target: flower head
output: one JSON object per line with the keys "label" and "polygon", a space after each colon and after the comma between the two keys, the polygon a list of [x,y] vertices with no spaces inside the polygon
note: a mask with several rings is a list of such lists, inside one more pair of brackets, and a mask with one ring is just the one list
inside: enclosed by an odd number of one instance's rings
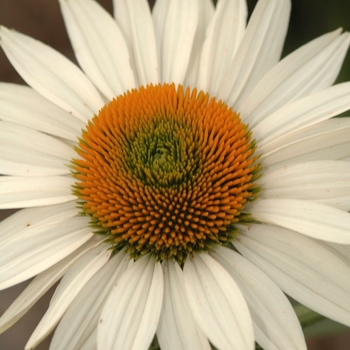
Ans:
{"label": "flower head", "polygon": [[253,183],[259,170],[259,165],[253,165],[255,145],[247,128],[236,114],[224,104],[195,91],[191,94],[188,88],[185,94],[181,85],[176,92],[175,86],[165,85],[141,87],[115,99],[103,108],[84,131],[77,151],[81,158],[73,161],[74,176],[78,179],[74,193],[83,201],[82,211],[91,216],[93,225],[99,233],[106,236],[116,252],[124,248],[133,258],[150,253],[159,262],[173,257],[181,264],[187,255],[206,250],[215,243],[228,244],[235,235],[234,223],[244,222],[242,211],[244,204],[254,198],[256,189]]}
{"label": "flower head", "polygon": [[0,31],[1,44],[8,58],[30,87],[0,84],[1,125],[0,130],[0,172],[5,175],[0,180],[0,208],[24,208],[0,224],[0,288],[6,288],[32,277],[36,277],[0,319],[0,331],[6,330],[30,308],[51,285],[61,279],[47,311],[28,342],[27,349],[32,349],[58,325],[51,345],[51,349],[148,349],[156,334],[161,349],[210,349],[210,343],[219,349],[253,349],[255,340],[265,349],[305,349],[306,345],[299,322],[284,292],[319,313],[350,326],[350,146],[350,118],[332,118],[350,108],[350,82],[333,86],[350,41],[349,34],[335,31],[314,40],[280,61],[290,10],[289,0],[260,0],[247,26],[245,1],[220,0],[215,8],[210,1],[157,1],[151,13],[146,0],[114,1],[115,20],[93,0],[60,0],[63,17],[81,70],[61,55],[38,41],[2,27]]}

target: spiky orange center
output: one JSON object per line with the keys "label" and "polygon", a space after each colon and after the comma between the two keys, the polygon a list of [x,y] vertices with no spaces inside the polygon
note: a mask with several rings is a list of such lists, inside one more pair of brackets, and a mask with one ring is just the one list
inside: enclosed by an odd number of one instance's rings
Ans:
{"label": "spiky orange center", "polygon": [[141,254],[150,253],[159,260],[173,257],[180,262],[190,253],[205,250],[213,243],[226,243],[235,235],[234,224],[242,218],[243,205],[254,198],[258,189],[253,183],[259,172],[259,165],[254,165],[255,144],[247,127],[241,121],[238,115],[224,104],[195,89],[191,93],[189,88],[184,92],[182,86],[160,85],[142,87],[119,96],[104,107],[83,132],[77,151],[80,157],[72,162],[77,181],[74,192],[81,201],[83,212],[91,216],[92,223],[98,233],[106,235],[116,251],[125,248],[134,258]]}

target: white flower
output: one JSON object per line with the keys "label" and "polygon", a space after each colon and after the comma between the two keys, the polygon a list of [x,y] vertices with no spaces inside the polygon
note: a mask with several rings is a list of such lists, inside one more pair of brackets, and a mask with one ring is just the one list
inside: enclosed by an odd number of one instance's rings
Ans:
{"label": "white flower", "polygon": [[[64,20],[78,61],[84,72],[54,50],[33,39],[3,27],[0,31],[1,44],[9,60],[30,87],[1,83],[0,88],[0,173],[7,175],[0,178],[0,208],[25,208],[0,223],[0,288],[5,289],[30,278],[36,277],[0,319],[0,330],[4,331],[12,325],[57,281],[61,279],[47,311],[29,340],[25,349],[32,349],[58,325],[50,349],[147,349],[156,333],[161,349],[210,349],[209,342],[219,349],[253,349],[255,340],[265,349],[306,349],[300,324],[285,294],[325,316],[350,327],[350,118],[333,118],[350,108],[350,82],[333,86],[349,44],[350,35],[339,30],[321,36],[279,61],[288,23],[290,0],[260,0],[246,28],[247,8],[244,0],[220,0],[215,10],[210,0],[158,0],[151,14],[146,0],[114,0],[115,20],[92,0],[60,0]],[[186,94],[179,85],[207,93],[223,104],[198,93]]]}

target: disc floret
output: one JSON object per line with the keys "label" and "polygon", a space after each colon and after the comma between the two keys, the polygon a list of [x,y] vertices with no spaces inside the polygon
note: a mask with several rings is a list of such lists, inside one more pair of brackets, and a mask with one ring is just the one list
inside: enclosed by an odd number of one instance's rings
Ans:
{"label": "disc floret", "polygon": [[110,102],[92,120],[82,134],[77,151],[80,157],[72,161],[73,173],[77,180],[74,191],[80,202],[83,213],[89,215],[95,232],[106,236],[115,251],[125,249],[134,258],[150,252],[158,261],[173,257],[180,263],[189,254],[209,249],[214,244],[228,244],[236,234],[234,223],[242,222],[244,205],[255,198],[259,189],[254,182],[259,175],[260,165],[256,164],[254,153],[256,146],[246,125],[242,123],[238,115],[224,104],[195,89],[183,91],[182,86],[162,84],[140,88],[125,93]]}

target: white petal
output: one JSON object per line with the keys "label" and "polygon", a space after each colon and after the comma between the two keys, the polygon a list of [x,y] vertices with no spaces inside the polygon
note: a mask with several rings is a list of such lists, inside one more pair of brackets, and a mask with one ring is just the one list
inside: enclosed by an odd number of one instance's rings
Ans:
{"label": "white petal", "polygon": [[43,207],[23,209],[17,212],[0,222],[0,246],[3,246],[7,242],[11,242],[22,239],[25,235],[27,230],[31,230],[34,225],[40,226],[54,221],[68,219],[79,214],[75,202],[69,202],[67,203]]}
{"label": "white petal", "polygon": [[199,326],[214,346],[220,349],[225,350],[240,349],[254,349],[254,337],[252,323],[248,308],[243,296],[240,290],[229,274],[223,267],[207,254],[202,254],[198,254],[192,259],[187,260],[184,267],[184,275],[186,294],[193,314]]}
{"label": "white petal", "polygon": [[350,91],[350,83],[343,83],[315,93],[284,106],[264,119],[256,126],[252,129],[254,136],[257,140],[259,145],[263,145],[268,142],[276,140],[277,138],[292,132],[300,128],[315,124],[331,118],[349,109],[350,105],[349,97]]}
{"label": "white petal", "polygon": [[290,0],[261,0],[257,4],[251,17],[241,43],[221,85],[217,97],[225,101],[231,106],[250,93],[258,81],[264,76],[266,72],[276,64],[280,58],[287,29],[290,10]]}
{"label": "white petal", "polygon": [[64,274],[73,263],[81,256],[96,246],[96,245],[101,243],[93,238],[92,238],[71,254],[35,277],[20,295],[3,314],[0,319],[0,333],[1,333],[8,329],[16,322],[51,288]]}
{"label": "white petal", "polygon": [[2,174],[6,175],[29,176],[39,176],[62,175],[69,174],[70,170],[67,165],[72,157],[76,154],[74,150],[65,144],[50,136],[29,128],[16,124],[0,121],[0,166]]}
{"label": "white petal", "polygon": [[113,18],[95,1],[87,0],[60,0],[61,9],[68,33],[74,49],[75,54],[80,65],[86,73],[104,95],[111,99],[116,96],[121,94],[127,90],[135,87],[134,76],[130,64],[130,59],[127,46],[122,34]]}
{"label": "white petal", "polygon": [[126,0],[114,0],[114,14],[118,24],[124,36],[126,42],[129,46],[129,52],[134,63],[135,71],[136,84],[142,85],[146,85],[151,83],[155,84],[159,82],[159,69],[157,57],[155,33],[150,9],[147,0],[136,0],[132,1]]}
{"label": "white petal", "polygon": [[183,84],[192,49],[192,46],[198,23],[199,15],[199,5],[198,0],[170,0],[168,6],[161,4],[162,1],[165,2],[165,0],[159,0],[160,4],[156,6],[153,15],[157,42],[158,58],[160,66],[161,78],[161,82]]}
{"label": "white petal", "polygon": [[64,160],[57,157],[49,156],[48,155],[21,147],[0,142],[0,169],[4,175],[25,176],[43,176],[66,175],[69,173],[68,167],[64,165]]}
{"label": "white petal", "polygon": [[274,67],[265,75],[246,99],[237,107],[244,121],[252,127],[254,127],[265,118],[286,104],[312,93],[328,87],[333,84],[338,74],[349,43],[349,36],[346,34],[339,36],[341,29],[324,35],[303,46],[286,57]]}
{"label": "white petal", "polygon": [[214,6],[212,0],[200,0],[199,5],[199,16],[197,28],[195,36],[193,41],[192,50],[184,83],[184,87],[198,87],[197,80],[198,82],[198,73],[199,63],[202,47],[205,37],[206,30],[214,14]]}
{"label": "white petal", "polygon": [[80,349],[83,343],[87,341],[89,337],[97,327],[99,318],[106,300],[113,287],[117,282],[121,275],[127,268],[129,261],[129,256],[122,251],[109,260],[107,264],[101,268],[101,270],[91,278],[74,300],[60,322],[56,330],[50,346],[50,350],[69,350]]}
{"label": "white petal", "polygon": [[32,334],[25,347],[26,350],[33,349],[52,331],[68,308],[75,297],[85,285],[107,262],[112,252],[107,244],[102,244],[84,255],[77,261],[73,264],[65,274],[51,299],[49,307],[45,314]]}
{"label": "white petal", "polygon": [[343,195],[339,197],[327,198],[317,200],[317,202],[323,204],[334,207],[341,210],[346,211],[350,211],[350,195]]}
{"label": "white petal", "polygon": [[27,83],[46,98],[67,111],[73,114],[84,122],[98,112],[98,111],[104,104],[104,102],[99,94],[92,84],[80,70],[65,57],[48,46],[38,41],[27,36],[8,29],[2,26],[0,29],[1,40],[1,44],[8,58],[17,71]]}
{"label": "white petal", "polygon": [[304,305],[327,317],[349,326],[350,322],[350,267],[334,253],[312,239],[288,230],[266,225],[253,225],[247,228],[241,227],[243,234],[233,242],[235,247],[247,258],[269,275],[286,293]]}
{"label": "white petal", "polygon": [[266,145],[267,153],[264,152],[264,146],[261,147],[262,154],[261,158],[264,168],[272,169],[308,161],[321,160],[335,160],[342,159],[350,155],[350,118],[335,118],[298,130],[276,140],[276,144],[272,141]]}
{"label": "white petal", "polygon": [[27,127],[8,122],[0,121],[0,143],[5,143],[9,145],[13,145],[20,146],[29,150],[37,151],[47,155],[59,157],[63,159],[64,161],[69,162],[72,157],[76,156],[76,152],[69,146],[53,137]]}
{"label": "white petal", "polygon": [[206,37],[202,50],[199,71],[197,88],[207,92],[215,97],[222,81],[242,39],[245,29],[247,18],[247,5],[245,0],[220,0],[217,5],[214,16],[207,30]]}
{"label": "white petal", "polygon": [[8,176],[6,177],[0,177],[0,209],[20,208],[27,207],[50,205],[62,203],[74,200],[76,197],[71,194],[72,186],[75,181],[71,176],[67,177],[61,176],[39,177],[22,177]]}
{"label": "white petal", "polygon": [[281,136],[262,145],[259,144],[259,151],[263,154],[262,157],[263,158],[276,151],[282,148],[287,147],[298,142],[314,137],[318,135],[330,134],[329,137],[331,139],[338,139],[340,135],[339,134],[335,136],[332,132],[341,131],[347,129],[346,135],[349,137],[344,141],[350,141],[350,117],[345,118],[334,118],[322,121],[312,125],[296,129],[296,130]]}
{"label": "white petal", "polygon": [[279,168],[275,168],[274,170],[264,169],[264,176],[259,180],[259,184],[263,189],[260,198],[283,198],[311,200],[321,204],[323,199],[327,199],[327,204],[333,206],[337,206],[337,201],[342,197],[350,197],[350,163],[343,161],[318,161],[295,164]]}
{"label": "white petal", "polygon": [[87,226],[88,222],[87,218],[83,217],[73,217],[68,219],[61,219],[46,223],[33,225],[24,232],[21,240],[17,239],[13,239],[0,247],[0,289],[4,289],[28,279],[36,275],[50,267],[70,254],[92,237],[91,228]]}
{"label": "white petal", "polygon": [[162,304],[163,294],[163,275],[160,263],[156,263],[153,258],[148,255],[138,259],[122,276],[112,291],[103,309],[101,317],[99,321],[98,328],[97,342],[99,348],[107,350],[118,349],[133,349],[137,350],[148,349],[156,331],[159,319]]}
{"label": "white petal", "polygon": [[164,285],[164,294],[162,310],[160,317],[157,333],[158,341],[162,350],[172,350],[211,349],[209,342],[205,336],[195,323],[187,300],[185,296],[185,291],[183,273],[178,264],[166,261],[163,263]]}
{"label": "white petal", "polygon": [[350,245],[342,245],[329,242],[325,243],[321,242],[324,244],[331,248],[331,249],[339,254],[341,258],[347,262],[349,267],[350,267]]}
{"label": "white petal", "polygon": [[293,308],[287,298],[276,284],[258,268],[251,263],[246,259],[232,250],[218,246],[211,254],[230,274],[238,285],[244,296],[248,304],[253,320],[255,337],[257,342],[265,349],[293,349],[297,350],[306,349],[306,346],[302,330]]}
{"label": "white petal", "polygon": [[58,107],[40,95],[30,87],[6,83],[0,83],[0,119],[18,124],[56,136],[70,140],[75,141],[77,136],[81,134],[81,130],[85,125],[82,121]]}
{"label": "white petal", "polygon": [[344,211],[322,204],[312,202],[293,199],[261,199],[251,204],[250,209],[253,217],[259,221],[274,224],[278,226],[284,227],[314,238],[331,242],[343,244],[350,244],[350,214]]}
{"label": "white petal", "polygon": [[[98,350],[97,347],[97,330],[95,327],[95,330],[91,333],[86,341],[82,345],[79,349],[80,350]],[[51,347],[50,348],[51,350]]]}

